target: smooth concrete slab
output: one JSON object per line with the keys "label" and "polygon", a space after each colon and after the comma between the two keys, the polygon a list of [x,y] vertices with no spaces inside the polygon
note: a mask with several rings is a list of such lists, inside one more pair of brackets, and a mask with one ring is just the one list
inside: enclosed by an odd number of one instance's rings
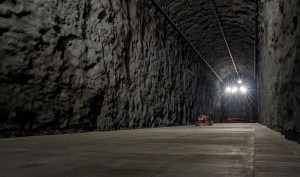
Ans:
{"label": "smooth concrete slab", "polygon": [[210,127],[200,127],[190,126],[166,128],[127,130],[107,132],[98,132],[75,134],[29,137],[5,139],[0,139],[0,177],[33,177],[37,176],[46,177],[140,177],[195,177],[203,176],[207,177],[264,176],[300,176],[300,146],[295,142],[286,140],[282,135],[258,124],[216,124]]}
{"label": "smooth concrete slab", "polygon": [[255,153],[254,160],[255,160],[254,167],[255,165],[254,172],[254,176],[267,177],[289,177],[300,176],[300,146],[297,142],[286,140],[283,135],[279,133],[269,129],[263,126],[255,126],[255,142],[254,146],[255,148],[254,155]]}

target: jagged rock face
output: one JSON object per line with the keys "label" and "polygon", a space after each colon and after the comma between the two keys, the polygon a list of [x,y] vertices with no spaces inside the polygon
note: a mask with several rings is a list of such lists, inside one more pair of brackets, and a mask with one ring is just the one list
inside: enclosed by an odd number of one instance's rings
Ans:
{"label": "jagged rock face", "polygon": [[[254,70],[254,55],[255,21],[256,16],[255,13],[255,0],[249,0],[244,1],[238,0],[201,0],[188,1],[178,0],[160,0],[160,2],[168,13],[169,12],[171,17],[186,34],[199,51],[205,57],[208,62],[223,79],[235,73],[235,69],[232,62],[214,12],[213,7],[215,8],[219,18],[230,49],[240,75],[245,76],[249,78],[253,78]],[[212,4],[213,1],[214,7]]]}
{"label": "jagged rock face", "polygon": [[285,134],[287,138],[297,140],[300,142],[300,74],[300,32],[299,28],[300,8],[300,1],[295,1],[291,0],[287,1],[281,0],[276,1],[266,1],[260,5],[260,14],[261,18],[260,27],[260,46],[259,81],[260,115],[260,121],[266,125]]}
{"label": "jagged rock face", "polygon": [[55,133],[75,131],[106,130],[147,127],[182,125],[191,123],[195,117],[201,114],[207,114],[213,117],[218,115],[218,106],[217,95],[213,93],[216,79],[203,63],[195,55],[165,20],[148,1],[141,1],[85,0],[79,1],[41,0],[26,0],[22,1],[2,0],[0,4],[0,68],[0,114],[0,128],[1,136],[12,136]]}

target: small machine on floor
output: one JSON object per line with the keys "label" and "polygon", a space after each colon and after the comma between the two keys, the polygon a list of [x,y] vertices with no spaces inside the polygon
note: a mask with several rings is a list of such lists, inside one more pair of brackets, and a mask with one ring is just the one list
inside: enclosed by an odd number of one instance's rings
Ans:
{"label": "small machine on floor", "polygon": [[199,116],[196,120],[195,125],[198,126],[209,126],[213,125],[213,121],[210,121],[208,116],[204,115]]}

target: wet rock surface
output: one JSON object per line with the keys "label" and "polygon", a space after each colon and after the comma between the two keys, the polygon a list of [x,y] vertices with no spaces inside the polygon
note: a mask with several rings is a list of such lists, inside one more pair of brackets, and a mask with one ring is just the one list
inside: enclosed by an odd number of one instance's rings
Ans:
{"label": "wet rock surface", "polygon": [[289,139],[300,141],[300,79],[300,32],[299,28],[300,8],[300,1],[286,1],[280,0],[278,1],[265,1],[265,3],[260,4],[260,44],[259,81],[260,115],[260,121],[264,124],[282,133]]}
{"label": "wet rock surface", "polygon": [[149,1],[141,1],[85,0],[81,1],[35,0],[16,1],[2,0],[0,4],[0,97],[0,131],[2,137],[42,134],[50,134],[99,130],[108,130],[183,125],[192,123],[195,117],[201,114],[209,115],[214,118],[218,116],[217,96],[214,92],[215,77],[168,24],[164,18],[156,11]]}

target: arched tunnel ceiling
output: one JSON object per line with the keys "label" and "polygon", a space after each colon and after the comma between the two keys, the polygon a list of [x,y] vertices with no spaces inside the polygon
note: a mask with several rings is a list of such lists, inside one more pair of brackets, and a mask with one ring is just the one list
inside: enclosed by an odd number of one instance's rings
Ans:
{"label": "arched tunnel ceiling", "polygon": [[[188,38],[221,78],[225,78],[235,72],[234,66],[229,54],[216,17],[210,0],[161,0],[158,1],[166,12],[171,16],[172,20],[176,22],[179,28],[185,33]],[[255,0],[213,0],[217,13],[229,45],[232,55],[237,67],[238,72],[242,75],[249,77],[253,77],[254,73],[254,49],[255,27]]]}

